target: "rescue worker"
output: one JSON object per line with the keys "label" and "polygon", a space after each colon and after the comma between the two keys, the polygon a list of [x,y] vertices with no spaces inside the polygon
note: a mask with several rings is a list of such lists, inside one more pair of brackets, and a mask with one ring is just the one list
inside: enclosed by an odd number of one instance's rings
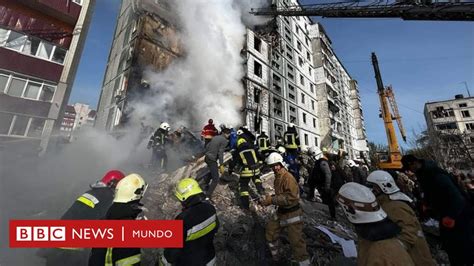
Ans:
{"label": "rescue worker", "polygon": [[356,162],[352,160],[348,160],[347,163],[347,165],[349,168],[350,169],[353,182],[355,182],[364,185],[365,183],[365,179],[362,172],[361,171],[358,164],[354,163]]}
{"label": "rescue worker", "polygon": [[237,135],[246,139],[247,142],[251,143],[255,143],[256,139],[255,135],[250,131],[246,125],[242,126],[241,126],[237,132]]}
{"label": "rescue worker", "polygon": [[323,153],[324,152],[320,150],[316,150],[316,157],[319,157],[315,163],[312,170],[308,180],[309,192],[307,196],[307,200],[312,201],[314,200],[315,188],[317,188],[322,200],[324,204],[328,205],[329,210],[331,219],[335,221],[336,217],[335,203],[334,201],[335,191],[332,190],[332,174],[331,169],[329,165],[329,161],[327,157],[327,152]]}
{"label": "rescue worker", "polygon": [[292,259],[300,265],[310,265],[309,256],[306,247],[303,231],[302,210],[299,201],[299,189],[298,184],[293,176],[287,170],[284,166],[283,157],[277,153],[271,153],[267,158],[266,162],[272,169],[275,175],[274,185],[275,195],[267,195],[260,201],[263,206],[275,205],[278,207],[276,215],[272,220],[267,223],[265,236],[274,260],[278,262],[278,243],[279,235],[282,229],[286,228],[288,233],[288,238],[292,251]]}
{"label": "rescue worker", "polygon": [[[125,177],[119,181],[116,187],[113,203],[107,212],[106,217],[107,220],[134,220],[138,219],[144,208],[140,201],[144,195],[148,186],[144,179],[139,175],[134,173]],[[116,248],[110,247],[108,248],[93,248],[89,260],[89,266],[106,266],[129,265],[140,265],[141,257],[141,252],[140,248]]]}
{"label": "rescue worker", "polygon": [[209,168],[210,174],[206,176],[205,181],[207,185],[206,193],[209,198],[211,198],[213,192],[216,187],[219,180],[219,174],[221,175],[225,172],[224,159],[224,151],[228,144],[228,139],[230,136],[230,130],[227,128],[222,131],[223,134],[215,136],[209,143],[206,147],[205,154],[205,162]]}
{"label": "rescue worker", "polygon": [[[124,176],[123,172],[116,170],[111,170],[104,175],[102,179],[90,185],[91,189],[82,194],[62,216],[60,220],[98,220],[104,218],[107,211],[111,205],[114,197],[114,190],[116,185]],[[64,261],[68,261],[72,265],[86,265],[90,249],[80,248],[60,248],[58,249],[49,249],[40,251],[40,256],[45,257],[47,266],[64,265]]]}
{"label": "rescue worker", "polygon": [[410,255],[415,265],[436,265],[433,259],[419,222],[413,209],[408,205],[412,203],[412,199],[400,191],[393,178],[389,173],[385,171],[377,170],[368,175],[367,181],[376,197],[378,203],[392,221],[396,223],[402,229],[399,238]]}
{"label": "rescue worker", "polygon": [[287,153],[291,153],[296,155],[300,146],[300,142],[296,127],[292,122],[288,126],[287,130],[284,134],[284,145],[286,149]]}
{"label": "rescue worker", "polygon": [[257,138],[257,144],[259,153],[264,153],[268,152],[269,149],[271,144],[270,145],[270,140],[269,138],[263,130],[260,135]]}
{"label": "rescue worker", "polygon": [[205,125],[201,132],[201,137],[204,139],[205,143],[205,147],[210,142],[212,138],[218,134],[218,131],[213,123],[213,119],[209,119],[207,125]]}
{"label": "rescue worker", "polygon": [[167,147],[169,143],[168,134],[170,130],[170,126],[167,122],[163,122],[153,135],[150,139],[147,146],[148,149],[152,149],[152,157],[151,164],[153,168],[158,167],[161,171],[165,171],[167,167]]}
{"label": "rescue worker", "polygon": [[170,264],[176,266],[180,266],[207,265],[205,266],[215,265],[215,250],[213,241],[216,233],[219,227],[219,224],[215,207],[205,200],[205,196],[196,180],[192,178],[186,178],[178,182],[175,189],[175,195],[181,203],[183,208],[181,213],[174,220],[183,220],[184,244],[183,248],[165,249],[164,254],[165,259],[164,264]]}
{"label": "rescue worker", "polygon": [[242,205],[243,208],[248,210],[250,206],[249,184],[252,179],[259,193],[263,195],[265,191],[264,190],[260,176],[261,172],[260,168],[261,168],[260,156],[255,148],[252,144],[247,142],[244,138],[239,138],[237,144],[237,149],[233,152],[232,156],[234,161],[236,165],[241,165],[241,168],[239,182],[239,193]]}
{"label": "rescue worker", "polygon": [[440,235],[443,248],[448,254],[451,265],[474,265],[474,213],[472,205],[456,185],[450,175],[444,170],[438,167],[435,162],[426,160],[420,159],[412,155],[406,155],[402,157],[403,170],[415,173],[421,189],[424,194],[424,205],[432,210],[434,218],[439,220]]}
{"label": "rescue worker", "polygon": [[353,182],[350,182],[343,185],[336,196],[336,200],[342,207],[345,215],[352,224],[354,224],[355,230],[358,236],[357,251],[357,264],[361,266],[385,265],[402,266],[407,266],[414,265],[413,261],[401,242],[398,238],[401,231],[400,227],[389,219],[384,211],[378,204],[374,195],[369,188]]}

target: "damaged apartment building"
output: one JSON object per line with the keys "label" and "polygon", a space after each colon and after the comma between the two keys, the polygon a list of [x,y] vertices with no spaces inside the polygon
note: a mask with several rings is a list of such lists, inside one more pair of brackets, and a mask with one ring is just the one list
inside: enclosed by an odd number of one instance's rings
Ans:
{"label": "damaged apartment building", "polygon": [[[360,159],[360,152],[368,151],[361,105],[356,81],[352,79],[330,47],[330,41],[320,24],[314,24],[309,17],[287,17],[277,16],[266,24],[247,29],[244,47],[241,52],[244,62],[245,75],[242,80],[246,91],[242,104],[242,118],[252,131],[258,132],[266,131],[274,142],[282,137],[290,122],[298,128],[301,143],[304,147],[317,146],[329,148],[335,152],[341,149],[347,152],[351,158]],[[140,7],[137,1],[126,0],[122,2],[122,6],[118,20],[98,110],[96,126],[109,131],[115,130],[126,121],[122,113],[128,96],[127,87],[134,88],[133,91],[139,91],[148,85],[140,77],[141,70],[149,64],[157,70],[166,68],[173,59],[180,56],[180,45],[175,42],[176,28],[165,3],[151,3]],[[298,5],[297,0],[273,0],[275,5]],[[323,50],[322,41],[329,42]],[[148,51],[147,58],[143,55]],[[328,69],[329,63],[333,67]]]}

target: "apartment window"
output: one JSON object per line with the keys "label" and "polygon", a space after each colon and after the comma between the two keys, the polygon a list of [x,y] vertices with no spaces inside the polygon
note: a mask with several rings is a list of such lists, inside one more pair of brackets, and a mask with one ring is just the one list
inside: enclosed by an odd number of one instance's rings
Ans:
{"label": "apartment window", "polygon": [[460,103],[459,106],[460,108],[464,108],[467,107],[467,103]]}
{"label": "apartment window", "polygon": [[281,79],[278,75],[274,74],[273,75],[273,80],[277,82],[281,82]]}
{"label": "apartment window", "polygon": [[313,110],[315,110],[315,104],[314,100],[311,100],[312,111]]}
{"label": "apartment window", "polygon": [[291,34],[291,32],[289,28],[287,27],[285,27],[285,31],[287,34]]}
{"label": "apartment window", "polygon": [[290,112],[295,113],[296,112],[296,108],[292,106],[289,107],[290,111]]}
{"label": "apartment window", "polygon": [[287,67],[289,71],[294,71],[294,68],[289,64],[287,64]]}
{"label": "apartment window", "polygon": [[35,99],[37,99],[39,93],[41,88],[41,84],[40,83],[28,82],[26,89],[24,93],[24,98]]}
{"label": "apartment window", "polygon": [[272,65],[275,69],[279,70],[280,69],[280,65],[275,61],[272,61]]}
{"label": "apartment window", "polygon": [[281,93],[281,87],[276,84],[273,84],[273,88],[276,92]]}
{"label": "apartment window", "polygon": [[315,136],[314,141],[314,146],[318,146],[318,140]]}
{"label": "apartment window", "polygon": [[43,130],[45,122],[45,120],[44,119],[36,118],[32,118],[29,128],[27,136],[29,137],[40,138],[42,135]]}
{"label": "apartment window", "polygon": [[304,105],[305,101],[305,97],[304,93],[301,93],[301,101]]}
{"label": "apartment window", "polygon": [[285,34],[285,37],[288,42],[291,42],[291,38],[289,34]]}
{"label": "apartment window", "polygon": [[312,75],[312,71],[311,66],[308,66],[308,72],[310,76]]}
{"label": "apartment window", "polygon": [[11,123],[13,119],[13,115],[5,113],[0,113],[0,134],[4,135],[8,135],[8,134],[10,130]]}
{"label": "apartment window", "polygon": [[37,56],[42,58],[45,59],[49,60],[51,57],[53,50],[54,46],[48,43],[42,42],[41,43],[39,46]]}
{"label": "apartment window", "polygon": [[291,93],[289,93],[289,98],[294,101],[295,101],[295,95]]}
{"label": "apartment window", "polygon": [[469,130],[474,130],[474,123],[466,123],[466,129]]}
{"label": "apartment window", "polygon": [[262,41],[254,35],[254,49],[259,52],[261,52]]}
{"label": "apartment window", "polygon": [[259,77],[262,78],[262,65],[256,61],[254,61],[254,74]]}
{"label": "apartment window", "polygon": [[470,117],[470,114],[468,110],[465,110],[461,111],[461,113],[463,118],[467,118]]}
{"label": "apartment window", "polygon": [[26,81],[21,79],[13,78],[12,77],[8,90],[7,89],[7,94],[8,94],[15,97],[21,97],[23,93],[24,88],[26,84]]}
{"label": "apartment window", "polygon": [[289,119],[290,123],[295,123],[296,121],[296,117],[291,115],[290,116],[290,121]]}
{"label": "apartment window", "polygon": [[20,51],[27,38],[27,36],[20,33],[14,31],[10,31],[9,37],[7,39],[5,45],[6,48],[9,48],[15,50]]}
{"label": "apartment window", "polygon": [[306,45],[309,46],[309,40],[306,36],[305,41]]}
{"label": "apartment window", "polygon": [[301,53],[302,49],[302,45],[298,40],[297,44],[297,48]]}
{"label": "apartment window", "polygon": [[[446,123],[444,124],[440,124],[436,125],[437,129],[440,130],[444,130],[457,129],[457,127],[456,123]],[[466,124],[466,128],[467,126],[469,124]],[[474,123],[470,123],[473,124],[474,126]]]}
{"label": "apartment window", "polygon": [[296,26],[296,34],[299,34],[300,32],[299,28],[300,27]]}
{"label": "apartment window", "polygon": [[302,115],[303,119],[303,123],[307,124],[306,123],[306,113],[303,113],[303,117]]}
{"label": "apartment window", "polygon": [[6,92],[8,95],[16,97],[21,97],[29,99],[50,102],[53,98],[56,87],[48,84],[39,80],[30,80],[30,79],[5,73],[4,74],[0,73],[0,92]]}
{"label": "apartment window", "polygon": [[314,85],[312,84],[310,84],[310,89],[311,93],[314,93]]}
{"label": "apartment window", "polygon": [[287,17],[283,17],[285,22],[288,24],[290,24],[290,22],[288,18]]}
{"label": "apartment window", "polygon": [[313,127],[316,128],[316,120],[317,119],[313,118]]}
{"label": "apartment window", "polygon": [[311,61],[310,54],[309,52],[306,52],[306,57],[308,61]]}
{"label": "apartment window", "polygon": [[304,139],[305,145],[309,145],[308,136],[308,134],[304,134]]}
{"label": "apartment window", "polygon": [[304,66],[303,65],[303,59],[300,57],[298,57],[298,62],[300,67]]}
{"label": "apartment window", "polygon": [[260,89],[255,87],[254,90],[254,102],[256,103],[260,103],[260,99],[261,91]]}
{"label": "apartment window", "polygon": [[12,135],[23,136],[25,135],[29,120],[29,118],[25,116],[15,116],[14,123],[10,134]]}
{"label": "apartment window", "polygon": [[289,84],[288,85],[288,89],[293,92],[295,91],[295,89],[293,85]]}
{"label": "apartment window", "polygon": [[303,75],[300,75],[300,84],[303,85],[304,85],[304,79]]}
{"label": "apartment window", "polygon": [[288,72],[287,75],[289,79],[294,80],[294,78],[293,74],[292,74]]}

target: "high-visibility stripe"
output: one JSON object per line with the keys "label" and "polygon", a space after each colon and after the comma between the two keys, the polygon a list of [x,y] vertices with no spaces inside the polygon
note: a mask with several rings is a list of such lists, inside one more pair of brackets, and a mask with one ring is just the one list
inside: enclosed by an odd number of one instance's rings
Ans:
{"label": "high-visibility stripe", "polygon": [[285,139],[286,143],[285,148],[293,149],[297,149],[298,147],[296,143],[296,135],[293,133],[286,133],[285,135]]}
{"label": "high-visibility stripe", "polygon": [[280,221],[280,225],[283,226],[291,224],[298,222],[302,220],[301,216],[295,216],[297,217],[288,218],[290,219]]}
{"label": "high-visibility stripe", "polygon": [[217,226],[216,220],[216,216],[215,214],[210,217],[204,221],[199,224],[194,226],[190,229],[187,232],[187,236],[186,241],[189,241],[197,239],[205,235],[210,232]]}
{"label": "high-visibility stripe", "polygon": [[240,196],[249,196],[249,192],[247,191],[241,191],[240,194]]}
{"label": "high-visibility stripe", "polygon": [[105,262],[104,266],[113,266],[113,262],[112,255],[113,248],[107,248],[106,254],[105,257]]}
{"label": "high-visibility stripe", "polygon": [[137,254],[120,260],[115,263],[115,266],[130,266],[139,263],[141,260],[141,254]]}
{"label": "high-visibility stripe", "polygon": [[257,178],[254,180],[254,183],[262,183],[261,179]]}
{"label": "high-visibility stripe", "polygon": [[90,208],[94,208],[95,206],[95,205],[92,201],[88,199],[83,196],[81,196],[76,200],[78,201],[90,207]]}

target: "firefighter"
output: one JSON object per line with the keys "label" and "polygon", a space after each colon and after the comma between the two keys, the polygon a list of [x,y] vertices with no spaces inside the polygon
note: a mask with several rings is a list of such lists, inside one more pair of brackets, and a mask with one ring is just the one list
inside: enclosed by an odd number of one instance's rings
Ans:
{"label": "firefighter", "polygon": [[205,143],[205,147],[212,139],[212,138],[218,134],[218,131],[213,123],[213,119],[209,119],[208,122],[208,124],[204,126],[201,132],[201,136],[203,140],[204,138]]}
{"label": "firefighter", "polygon": [[300,143],[299,138],[296,127],[293,123],[289,123],[287,130],[284,134],[284,145],[286,149],[287,153],[291,153],[296,155],[300,147]]}
{"label": "firefighter", "polygon": [[[105,219],[110,220],[134,220],[138,219],[144,208],[140,201],[144,195],[148,186],[144,179],[139,175],[134,173],[125,177],[119,181],[116,187],[113,203],[107,212]],[[116,248],[110,247],[108,248],[93,248],[89,260],[89,266],[97,266],[136,265],[140,265],[141,257],[141,252],[140,248]]]}
{"label": "firefighter", "polygon": [[332,220],[336,220],[336,214],[335,203],[334,199],[336,191],[334,190],[335,184],[333,184],[332,176],[332,172],[329,163],[327,150],[322,151],[317,149],[315,157],[320,157],[315,163],[311,172],[308,180],[309,192],[307,196],[307,200],[312,201],[314,200],[315,188],[320,192],[321,198],[324,204],[328,205],[330,216]]}
{"label": "firefighter", "polygon": [[253,181],[259,193],[263,195],[265,191],[262,185],[262,182],[260,178],[261,171],[260,170],[261,164],[260,159],[259,161],[260,156],[254,146],[241,137],[237,142],[237,149],[233,152],[232,156],[234,161],[236,165],[241,165],[240,177],[239,182],[239,192],[242,205],[244,209],[249,209],[250,206],[249,183],[251,179]]}
{"label": "firefighter", "polygon": [[240,138],[241,137],[245,138],[246,141],[250,143],[254,143],[256,141],[256,137],[255,136],[248,128],[248,126],[244,125],[245,126],[241,126],[237,132],[237,134]]}
{"label": "firefighter", "polygon": [[384,211],[378,204],[374,195],[369,188],[354,182],[350,182],[343,185],[340,189],[336,197],[336,201],[340,204],[347,218],[354,226],[358,236],[357,251],[357,264],[361,266],[385,265],[404,266],[414,265],[413,261],[398,238],[401,230],[399,226],[387,218],[387,214]]}
{"label": "firefighter", "polygon": [[170,126],[167,122],[163,122],[150,139],[147,146],[148,149],[152,149],[152,157],[151,164],[154,169],[158,166],[161,171],[165,171],[167,166],[167,152],[166,150],[169,143],[168,134],[170,130]]}
{"label": "firefighter", "polygon": [[282,229],[286,228],[288,233],[288,238],[292,250],[293,260],[300,265],[310,265],[308,253],[306,249],[306,243],[303,236],[303,225],[302,216],[303,212],[299,203],[300,196],[298,184],[293,176],[287,170],[284,165],[283,158],[279,153],[271,153],[267,158],[266,162],[272,169],[275,175],[274,185],[275,195],[266,195],[261,201],[262,206],[276,205],[278,209],[275,217],[267,223],[265,236],[269,246],[272,256],[275,261],[279,260],[278,247],[278,243],[279,235]]}
{"label": "firefighter", "polygon": [[419,222],[413,210],[409,205],[413,202],[408,196],[400,191],[393,178],[389,173],[385,171],[378,170],[373,172],[368,176],[367,181],[372,187],[372,191],[375,195],[379,204],[391,220],[401,227],[401,233],[399,237],[410,255],[415,265],[436,265],[433,259]]}
{"label": "firefighter", "polygon": [[[82,194],[62,216],[60,220],[98,220],[104,218],[107,211],[111,205],[114,197],[114,189],[116,185],[124,176],[123,172],[116,170],[111,170],[104,175],[102,179],[90,185],[91,189]],[[68,261],[72,265],[83,265],[87,264],[89,250],[82,248],[62,248],[58,249],[52,249],[42,250],[39,255],[46,258],[46,266],[64,265],[64,261]]]}
{"label": "firefighter", "polygon": [[175,189],[175,195],[182,205],[183,209],[181,213],[174,219],[179,220],[183,220],[184,244],[183,248],[176,249],[165,249],[164,254],[165,261],[163,261],[165,265],[170,264],[176,266],[209,265],[215,265],[215,250],[213,241],[215,235],[218,230],[219,224],[215,207],[205,200],[205,196],[198,183],[192,178],[186,178],[178,182]]}
{"label": "firefighter", "polygon": [[264,153],[268,151],[270,147],[270,140],[269,138],[263,130],[259,136],[258,136],[256,141],[257,141],[258,150],[260,153]]}

